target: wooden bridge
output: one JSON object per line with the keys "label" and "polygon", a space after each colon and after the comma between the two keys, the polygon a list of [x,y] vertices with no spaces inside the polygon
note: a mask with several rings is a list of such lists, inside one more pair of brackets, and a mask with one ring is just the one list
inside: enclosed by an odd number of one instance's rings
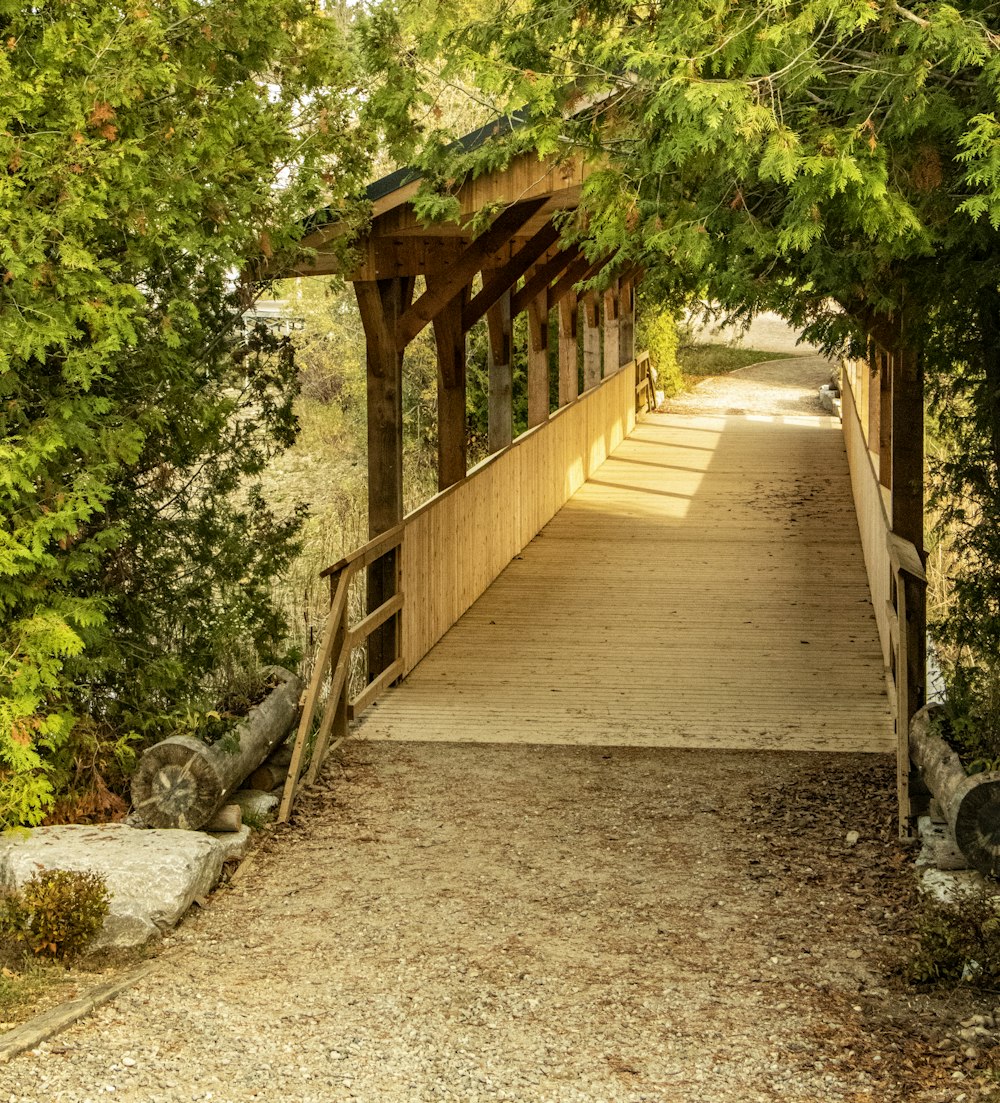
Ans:
{"label": "wooden bridge", "polygon": [[[587,169],[583,162],[519,159],[500,172],[458,187],[460,222],[429,229],[411,211],[416,184],[400,173],[373,186],[373,226],[348,277],[354,282],[367,338],[370,543],[328,568],[332,609],[303,712],[280,816],[288,819],[301,774],[314,781],[330,745],[346,738],[419,739],[891,752],[897,753],[901,832],[912,826],[906,734],[910,717],[923,700],[922,407],[919,374],[883,326],[869,364],[844,369],[844,424],[803,405],[786,412],[709,411],[700,415],[654,412],[649,358],[633,351],[634,289],[642,271],[624,265],[599,296],[586,284],[615,257],[589,261],[582,245],[562,246],[556,223],[577,204]],[[402,516],[402,370],[407,343],[425,326],[433,324],[438,356],[439,494],[411,515]],[[467,471],[465,333],[484,316],[489,327],[490,458]],[[527,314],[527,433],[512,439],[514,318]],[[316,274],[341,270],[334,223],[314,234]],[[473,239],[466,221],[486,203],[508,203],[489,228]],[[351,592],[362,584],[367,596],[362,620],[350,618]],[[360,657],[364,684],[351,688]]]}
{"label": "wooden bridge", "polygon": [[[804,750],[890,751],[895,747],[881,655],[853,510],[848,469],[839,425],[827,415],[767,416],[654,413],[646,416],[391,695],[366,714],[356,733],[360,738]],[[822,382],[827,373],[822,363],[811,373]]]}

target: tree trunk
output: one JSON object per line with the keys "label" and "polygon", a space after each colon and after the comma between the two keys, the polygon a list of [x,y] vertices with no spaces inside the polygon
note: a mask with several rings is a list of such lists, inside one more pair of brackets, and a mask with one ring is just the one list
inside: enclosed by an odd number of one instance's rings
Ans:
{"label": "tree trunk", "polygon": [[235,751],[226,750],[227,740],[210,746],[189,736],[170,737],[147,750],[140,760],[131,785],[133,804],[143,820],[151,827],[197,829],[207,823],[225,799],[271,752],[285,737],[296,719],[302,683],[297,676],[280,668],[272,668],[272,672],[283,681],[236,729],[238,745]]}
{"label": "tree trunk", "polygon": [[941,716],[943,711],[939,705],[929,705],[919,710],[911,723],[909,737],[910,754],[928,788],[935,797],[951,828],[957,844],[971,865],[987,876],[997,876],[1000,871],[1000,773],[985,773],[968,776],[957,755],[936,731],[935,716]]}

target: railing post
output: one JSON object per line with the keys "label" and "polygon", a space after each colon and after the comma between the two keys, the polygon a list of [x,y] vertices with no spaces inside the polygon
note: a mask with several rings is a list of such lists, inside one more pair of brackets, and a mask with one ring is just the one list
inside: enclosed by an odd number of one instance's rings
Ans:
{"label": "railing post", "polygon": [[583,300],[583,360],[584,388],[585,392],[598,385],[601,379],[600,307],[597,294],[591,291],[586,293]]}
{"label": "railing post", "polygon": [[615,374],[623,366],[620,360],[619,329],[620,325],[620,317],[619,282],[616,278],[604,293],[604,369],[603,373],[605,377]]}

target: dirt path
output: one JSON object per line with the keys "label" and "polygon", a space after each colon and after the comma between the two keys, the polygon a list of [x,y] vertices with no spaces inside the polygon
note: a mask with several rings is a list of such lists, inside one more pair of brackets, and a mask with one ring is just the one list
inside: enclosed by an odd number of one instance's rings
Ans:
{"label": "dirt path", "polygon": [[[37,1102],[116,1098],[150,1103],[196,1099],[397,1102],[504,1099],[527,1103],[747,1103],[846,1100],[882,1103],[986,1098],[970,1087],[973,1063],[951,1065],[933,1047],[965,1007],[910,995],[890,975],[903,947],[894,933],[910,900],[907,874],[892,832],[892,770],[874,757],[517,746],[358,743],[301,810],[296,827],[278,834],[248,884],[220,893],[171,940],[154,976],[47,1047],[0,1070],[0,1099]],[[849,830],[862,832],[855,846],[845,844]]]}
{"label": "dirt path", "polygon": [[[985,1009],[965,996],[920,996],[895,974],[907,948],[913,899],[909,856],[894,839],[894,775],[887,757],[873,755],[679,750],[675,748],[354,742],[301,804],[293,826],[274,833],[249,877],[217,895],[168,940],[152,977],[38,1051],[0,1068],[0,1099],[15,1103],[100,1100],[325,1103],[480,1103],[815,1103],[969,1103],[994,1098],[982,1075],[991,1053],[968,1057],[947,1038],[966,1014]],[[659,670],[640,691],[669,696],[668,672]]]}

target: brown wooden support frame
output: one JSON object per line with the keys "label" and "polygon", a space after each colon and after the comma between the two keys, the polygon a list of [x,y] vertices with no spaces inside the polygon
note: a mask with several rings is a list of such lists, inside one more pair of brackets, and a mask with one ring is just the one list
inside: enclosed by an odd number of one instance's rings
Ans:
{"label": "brown wooden support frame", "polygon": [[[367,382],[369,536],[376,537],[399,523],[403,516],[402,374],[403,355],[398,342],[398,325],[412,298],[414,281],[411,277],[398,277],[377,281],[356,281],[354,285],[366,336]],[[398,563],[394,552],[380,560],[369,569],[367,581],[367,609],[375,610],[395,594],[398,588]],[[368,656],[369,678],[376,678],[393,662],[398,651],[397,626],[394,620],[381,626],[369,639]]]}
{"label": "brown wooden support frame", "polygon": [[399,320],[396,335],[398,348],[403,349],[455,297],[460,295],[476,274],[488,263],[489,259],[525,225],[544,204],[544,199],[535,199],[509,206],[492,223],[431,286],[405,312]]}
{"label": "brown wooden support frame", "polygon": [[[433,323],[437,352],[438,380],[438,489],[443,490],[464,478],[467,472],[466,399],[466,341],[462,323],[462,310],[468,295],[468,287],[452,299],[434,316]],[[428,290],[433,290],[439,277],[433,277],[428,280]]]}
{"label": "brown wooden support frame", "polygon": [[483,288],[464,306],[462,323],[465,330],[470,329],[503,295],[508,294],[517,282],[534,263],[558,241],[559,232],[550,221],[521,247],[508,262],[483,273]]}
{"label": "brown wooden support frame", "polygon": [[582,256],[580,248],[576,245],[565,249],[561,249],[552,256],[541,262],[526,275],[524,285],[512,297],[512,315],[516,317],[542,294],[546,296],[546,310],[551,305],[548,299],[548,288],[550,283],[562,276],[564,272]]}
{"label": "brown wooden support frame", "polygon": [[569,289],[558,302],[559,316],[559,372],[558,401],[560,408],[578,398],[579,386],[578,345],[578,302],[576,293]]}
{"label": "brown wooden support frame", "polygon": [[549,418],[549,365],[548,350],[549,320],[546,291],[544,287],[528,305],[527,389],[528,393],[528,428],[544,423]]}
{"label": "brown wooden support frame", "polygon": [[606,377],[618,371],[621,367],[619,337],[619,282],[616,278],[604,293],[604,376]]}
{"label": "brown wooden support frame", "polygon": [[488,447],[491,454],[511,445],[513,437],[512,410],[512,377],[513,345],[511,305],[511,294],[509,289],[488,309],[487,318],[489,335],[488,350]]}
{"label": "brown wooden support frame", "polygon": [[635,314],[634,277],[628,276],[620,281],[619,302],[619,364],[623,366],[634,360],[634,326]]}
{"label": "brown wooden support frame", "polygon": [[590,390],[601,381],[601,345],[600,322],[600,306],[597,292],[586,292],[582,299],[583,309],[583,380],[584,390]]}

